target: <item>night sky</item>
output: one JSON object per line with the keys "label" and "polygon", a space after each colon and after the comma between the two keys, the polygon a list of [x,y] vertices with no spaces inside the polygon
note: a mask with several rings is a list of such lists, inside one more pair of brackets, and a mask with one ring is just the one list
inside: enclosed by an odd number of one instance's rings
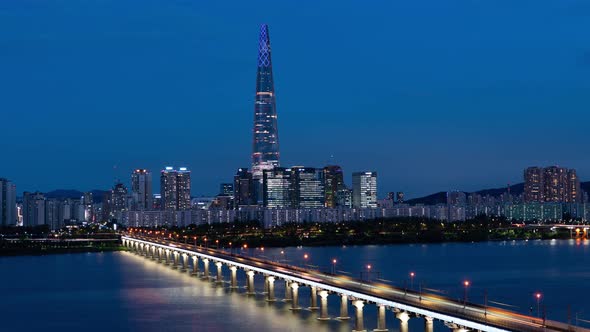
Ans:
{"label": "night sky", "polygon": [[0,9],[0,176],[16,182],[18,191],[65,189],[107,189],[117,177],[128,183],[132,168],[148,168],[154,172],[155,192],[159,186],[158,170],[167,165],[189,167],[193,172],[193,195],[216,195],[219,183],[230,181],[237,167],[250,167],[258,31],[260,23],[269,23],[273,55],[282,164],[323,167],[328,162],[343,166],[348,184],[353,170],[378,170],[380,193],[403,190],[411,197],[442,190],[473,190],[521,182],[525,166],[556,164],[577,169],[583,181],[589,179],[588,123],[590,119],[590,2],[583,0],[488,1],[460,0],[350,1],[300,1],[110,0],[1,0]]}

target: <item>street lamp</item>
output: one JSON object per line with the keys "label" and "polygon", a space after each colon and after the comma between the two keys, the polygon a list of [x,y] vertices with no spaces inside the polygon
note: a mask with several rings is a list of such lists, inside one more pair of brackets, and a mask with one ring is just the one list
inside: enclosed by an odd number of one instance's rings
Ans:
{"label": "street lamp", "polygon": [[538,293],[535,293],[535,297],[537,301],[537,317],[540,317],[540,302],[542,295],[540,292],[536,292]]}
{"label": "street lamp", "polygon": [[335,266],[337,262],[336,258],[335,260],[334,258],[332,261],[332,274],[335,275]]}
{"label": "street lamp", "polygon": [[470,282],[466,280],[466,281],[463,282],[464,288],[464,308],[465,308],[467,300],[468,288],[470,286]]}
{"label": "street lamp", "polygon": [[410,272],[409,276],[410,275],[411,286],[410,289],[413,290],[413,282],[415,275],[415,273],[414,272]]}

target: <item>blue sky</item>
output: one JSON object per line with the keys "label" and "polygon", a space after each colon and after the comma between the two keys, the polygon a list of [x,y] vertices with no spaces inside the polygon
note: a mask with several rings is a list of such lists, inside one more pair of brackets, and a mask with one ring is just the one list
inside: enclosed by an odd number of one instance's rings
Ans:
{"label": "blue sky", "polygon": [[19,191],[33,190],[109,188],[117,177],[128,183],[131,169],[145,167],[157,173],[164,165],[187,166],[193,171],[193,194],[216,194],[219,183],[229,181],[237,168],[250,165],[258,26],[269,23],[273,53],[282,165],[324,166],[329,160],[344,167],[348,183],[353,170],[378,170],[380,192],[405,191],[410,197],[449,189],[472,190],[522,181],[522,171],[526,166],[556,164],[577,169],[582,179],[587,181],[589,165],[587,135],[590,104],[590,2],[569,0],[505,1],[427,0],[395,1],[251,1],[122,0],[2,0],[0,4],[0,174],[14,181]]}

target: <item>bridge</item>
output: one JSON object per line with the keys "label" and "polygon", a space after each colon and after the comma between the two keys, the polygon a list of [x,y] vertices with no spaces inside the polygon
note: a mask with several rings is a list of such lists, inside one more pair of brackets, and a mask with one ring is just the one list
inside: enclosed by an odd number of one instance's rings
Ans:
{"label": "bridge", "polygon": [[[264,293],[267,301],[271,302],[276,301],[274,283],[279,280],[285,283],[285,300],[291,303],[291,310],[299,310],[299,287],[310,287],[310,310],[318,310],[318,320],[329,320],[328,309],[328,297],[336,297],[340,304],[340,313],[337,319],[344,320],[350,319],[348,310],[350,302],[354,308],[354,331],[366,331],[364,327],[363,306],[368,305],[377,305],[377,328],[373,331],[387,331],[386,322],[386,314],[391,311],[399,321],[402,332],[408,332],[408,322],[412,317],[424,319],[425,331],[430,332],[434,331],[434,320],[441,321],[454,332],[472,331],[569,331],[590,332],[590,330],[555,321],[525,315],[500,308],[459,301],[443,296],[398,288],[382,283],[372,282],[335,274],[297,267],[252,257],[239,255],[216,249],[202,248],[165,240],[127,235],[122,237],[123,245],[141,255],[156,260],[192,275],[223,284],[223,267],[230,270],[230,288],[238,290],[237,275],[238,270],[244,271],[246,278],[246,294],[255,295],[254,277],[258,275],[264,278]],[[212,262],[216,268],[216,275],[210,275],[210,266]]]}

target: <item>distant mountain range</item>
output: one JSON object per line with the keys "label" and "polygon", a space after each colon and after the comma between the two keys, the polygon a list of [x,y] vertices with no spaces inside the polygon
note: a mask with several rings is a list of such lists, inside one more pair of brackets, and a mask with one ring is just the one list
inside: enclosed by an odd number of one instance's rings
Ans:
{"label": "distant mountain range", "polygon": [[[45,197],[49,198],[68,199],[80,199],[85,193],[77,190],[69,189],[59,189],[45,193]],[[89,191],[92,193],[94,203],[98,203],[102,202],[103,196],[108,191],[100,190],[93,190]]]}
{"label": "distant mountain range", "polygon": [[[447,192],[438,192],[427,196],[411,199],[406,201],[407,204],[422,204],[426,205],[447,204],[446,196]],[[502,188],[486,189],[474,192],[464,192],[467,194],[473,194],[471,193],[479,194],[483,196],[488,195],[495,197],[499,197],[502,193],[506,192],[508,187]],[[524,192],[524,183],[519,183],[510,186],[510,191],[512,195],[518,196]],[[585,182],[581,182],[581,189],[586,192],[590,194],[590,181]]]}

